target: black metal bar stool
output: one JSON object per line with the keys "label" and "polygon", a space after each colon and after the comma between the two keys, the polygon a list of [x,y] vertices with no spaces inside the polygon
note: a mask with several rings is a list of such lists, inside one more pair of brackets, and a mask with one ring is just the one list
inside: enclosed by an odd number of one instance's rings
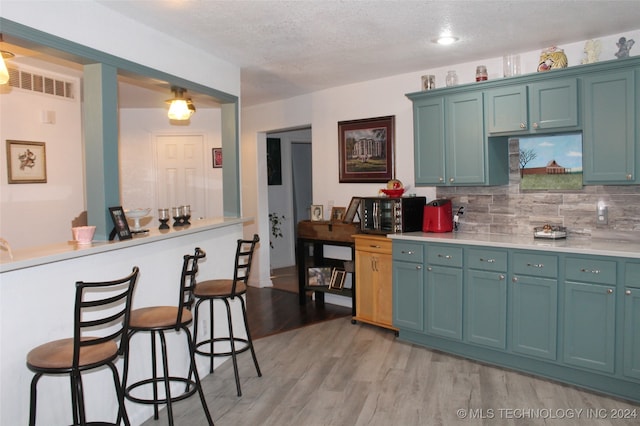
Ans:
{"label": "black metal bar stool", "polygon": [[[86,418],[83,389],[81,374],[86,371],[98,368],[106,365],[111,369],[119,406],[118,419],[116,425],[122,418],[126,426],[130,424],[125,408],[123,392],[116,367],[113,362],[124,350],[131,312],[131,295],[134,289],[139,271],[138,267],[134,267],[131,274],[124,278],[105,282],[76,282],[76,289],[74,315],[74,333],[73,338],[52,341],[39,346],[30,351],[27,356],[27,367],[35,373],[31,383],[29,424],[33,426],[36,422],[37,383],[44,374],[60,375],[69,374],[71,383],[71,395],[74,425],[87,425]],[[115,341],[120,337],[120,345]]]}
{"label": "black metal bar stool", "polygon": [[[233,364],[238,397],[242,396],[236,355],[250,349],[258,377],[262,376],[258,363],[252,341],[248,324],[245,302],[243,296],[246,292],[254,251],[259,239],[259,235],[254,235],[252,240],[238,240],[236,253],[233,279],[217,279],[198,282],[195,287],[194,294],[196,300],[194,334],[196,341],[196,354],[210,357],[210,373],[213,373],[213,363],[214,357],[231,356]],[[214,337],[214,300],[220,300],[224,302],[226,308],[229,336],[221,337]],[[198,316],[200,304],[209,301],[210,327],[210,336],[207,340],[197,341]],[[236,298],[240,301],[245,329],[247,338],[240,338],[234,335],[230,302]],[[214,343],[227,342],[230,347],[229,351],[214,351]]]}
{"label": "black metal bar stool", "polygon": [[[129,365],[129,349],[128,344],[125,356],[123,379],[124,396],[129,400],[138,403],[154,405],[154,419],[158,419],[158,404],[166,404],[169,424],[174,425],[172,403],[181,400],[185,399],[198,392],[208,423],[214,425],[205,400],[196,366],[194,352],[195,348],[192,336],[188,327],[194,319],[190,310],[194,302],[193,291],[196,281],[196,275],[198,271],[198,261],[206,256],[205,252],[196,247],[194,255],[185,255],[183,259],[178,306],[155,306],[136,309],[131,312],[130,330],[127,338],[129,342],[134,334],[140,332],[150,332],[151,338],[152,364],[152,377],[127,385]],[[187,377],[170,376],[165,337],[165,331],[178,331],[182,330],[185,334],[190,359],[189,372]],[[156,366],[156,333],[161,341],[162,375],[158,378]],[[153,398],[145,398],[141,396],[136,396],[135,390],[148,385],[152,386]],[[185,391],[177,395],[171,395],[171,383],[177,383],[185,384]],[[158,384],[164,384],[164,395],[159,395]],[[193,373],[195,379],[190,379]]]}

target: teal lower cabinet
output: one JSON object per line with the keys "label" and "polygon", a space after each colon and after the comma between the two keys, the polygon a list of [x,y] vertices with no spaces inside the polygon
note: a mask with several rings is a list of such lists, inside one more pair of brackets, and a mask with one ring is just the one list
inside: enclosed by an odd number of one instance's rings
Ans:
{"label": "teal lower cabinet", "polygon": [[415,331],[424,331],[424,272],[422,264],[396,261],[394,260],[392,269],[393,273],[393,325],[398,328]]}
{"label": "teal lower cabinet", "polygon": [[462,308],[463,302],[462,293],[463,277],[461,268],[454,268],[435,265],[434,266],[428,265],[427,270],[426,285],[427,289],[426,296],[426,330],[428,333],[458,340],[462,340]]}
{"label": "teal lower cabinet", "polygon": [[610,373],[614,373],[615,327],[615,291],[612,287],[583,283],[565,282],[564,323],[564,363]]}
{"label": "teal lower cabinet", "polygon": [[436,350],[582,387],[640,403],[640,263],[637,259],[577,254],[560,250],[512,248],[471,244],[434,242],[393,239],[393,318],[400,339]]}
{"label": "teal lower cabinet", "polygon": [[517,275],[512,278],[510,292],[511,296],[510,303],[511,350],[516,353],[552,360],[557,359],[557,315],[558,309],[557,302],[558,298],[557,289],[557,279],[533,277],[524,275]]}

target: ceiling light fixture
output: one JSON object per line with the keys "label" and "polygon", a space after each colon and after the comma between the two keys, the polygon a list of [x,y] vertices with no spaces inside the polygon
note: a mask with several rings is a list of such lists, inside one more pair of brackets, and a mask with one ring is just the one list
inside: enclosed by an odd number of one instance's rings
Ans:
{"label": "ceiling light fixture", "polygon": [[196,109],[190,98],[185,98],[186,89],[175,87],[170,88],[174,93],[174,98],[166,101],[170,105],[168,113],[168,118],[172,120],[184,121],[189,119],[195,113]]}
{"label": "ceiling light fixture", "polygon": [[[15,56],[13,53],[4,50],[0,50],[0,85],[6,84],[9,80],[9,75],[7,67],[5,61],[5,59],[11,58]],[[2,40],[2,34],[0,34],[0,43]]]}
{"label": "ceiling light fixture", "polygon": [[442,45],[449,45],[454,43],[458,41],[460,39],[459,38],[452,36],[442,36],[434,40],[435,43]]}

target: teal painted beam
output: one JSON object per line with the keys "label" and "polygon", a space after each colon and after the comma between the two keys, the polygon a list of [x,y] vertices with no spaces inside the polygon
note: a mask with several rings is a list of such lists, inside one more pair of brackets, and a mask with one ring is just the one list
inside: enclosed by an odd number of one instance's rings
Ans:
{"label": "teal painted beam", "polygon": [[86,197],[88,224],[96,226],[96,239],[103,240],[107,238],[113,226],[110,217],[108,207],[120,205],[120,192],[118,150],[118,110],[117,89],[117,68],[103,64],[93,64],[84,66],[83,91],[84,95],[83,112],[86,176]]}
{"label": "teal painted beam", "polygon": [[238,102],[221,105],[221,136],[223,155],[223,213],[225,217],[241,217],[240,182],[240,174],[239,165],[240,163],[238,117]]}

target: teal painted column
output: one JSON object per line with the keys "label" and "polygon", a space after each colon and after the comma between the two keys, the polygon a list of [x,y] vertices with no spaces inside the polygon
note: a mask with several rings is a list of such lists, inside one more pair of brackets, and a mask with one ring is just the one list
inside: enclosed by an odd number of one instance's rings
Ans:
{"label": "teal painted column", "polygon": [[88,224],[96,226],[95,240],[106,240],[113,226],[108,209],[108,207],[121,205],[120,194],[118,148],[118,114],[117,91],[117,68],[98,63],[84,66],[83,87],[84,91],[83,114],[85,154],[85,170],[86,176],[85,187],[88,219]]}
{"label": "teal painted column", "polygon": [[239,157],[238,114],[238,102],[221,104],[221,138],[223,154],[223,213],[225,217],[240,217],[240,174],[239,167],[240,161]]}

